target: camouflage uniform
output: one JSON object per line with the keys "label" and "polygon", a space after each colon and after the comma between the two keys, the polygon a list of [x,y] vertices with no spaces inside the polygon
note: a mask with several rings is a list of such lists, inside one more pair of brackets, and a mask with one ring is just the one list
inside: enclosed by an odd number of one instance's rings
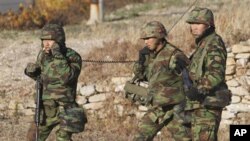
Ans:
{"label": "camouflage uniform", "polygon": [[39,141],[44,141],[49,135],[53,128],[57,127],[56,136],[57,141],[67,141],[71,140],[72,133],[82,132],[84,130],[84,126],[87,121],[83,108],[79,107],[75,101],[76,95],[76,89],[77,85],[78,77],[80,73],[82,64],[82,60],[80,55],[72,49],[65,46],[65,35],[64,31],[62,27],[56,24],[48,24],[43,27],[42,31],[41,40],[54,40],[55,42],[51,50],[51,53],[46,53],[41,49],[38,55],[37,60],[35,64],[29,63],[25,70],[25,74],[36,80],[39,77],[41,77],[43,86],[42,94],[43,108],[41,112],[41,124],[39,127]]}
{"label": "camouflage uniform", "polygon": [[176,110],[173,109],[178,109],[178,104],[184,101],[185,97],[182,87],[183,87],[182,79],[180,75],[181,70],[181,66],[179,62],[183,62],[184,65],[186,65],[188,58],[177,48],[166,41],[165,37],[167,34],[164,26],[160,23],[156,21],[153,21],[148,23],[143,27],[142,32],[141,39],[150,38],[157,38],[161,40],[164,47],[158,51],[150,51],[146,54],[143,62],[136,65],[135,73],[141,72],[141,74],[145,76],[139,79],[144,79],[149,82],[148,92],[148,96],[145,101],[146,101],[146,105],[150,105],[148,111],[141,120],[139,124],[139,133],[135,137],[134,141],[148,141],[153,140],[154,136],[167,124],[170,131],[172,126],[178,127],[183,133],[182,135],[178,135],[172,134],[176,140],[184,141],[187,136],[184,131],[184,128],[182,128],[182,122]]}
{"label": "camouflage uniform", "polygon": [[219,126],[221,119],[222,108],[229,104],[231,96],[231,94],[227,87],[225,83],[225,75],[227,52],[224,43],[222,39],[215,31],[214,20],[212,11],[206,8],[200,8],[196,7],[196,8],[192,10],[190,15],[188,19],[187,18],[187,23],[191,24],[196,23],[204,24],[208,25],[208,29],[205,30],[204,33],[195,39],[196,45],[196,49],[191,58],[191,62],[189,66],[189,74],[191,79],[193,83],[193,87],[188,91],[186,93],[187,97],[187,101],[185,109],[185,115],[187,123],[186,125],[189,129],[192,134],[192,141],[217,141],[217,134]]}

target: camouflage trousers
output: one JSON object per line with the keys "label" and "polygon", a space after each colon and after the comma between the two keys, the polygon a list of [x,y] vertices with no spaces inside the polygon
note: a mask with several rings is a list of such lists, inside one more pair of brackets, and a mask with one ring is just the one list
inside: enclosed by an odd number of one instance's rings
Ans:
{"label": "camouflage trousers", "polygon": [[[85,115],[81,116],[75,115],[70,112],[69,114],[67,109],[71,109],[75,110],[76,109],[71,107],[66,109],[64,108],[66,107],[61,106],[56,102],[52,100],[48,100],[43,102],[44,108],[42,109],[44,109],[41,115],[41,124],[39,127],[39,141],[45,141],[51,132],[55,127],[56,131],[56,140],[59,141],[71,141],[71,137],[73,133],[79,132],[83,131],[84,127],[84,125],[87,121]],[[70,121],[78,121],[77,123],[69,122]],[[33,134],[33,138],[35,138],[34,133],[30,133],[27,134]],[[28,140],[32,141],[34,140],[32,139],[28,139]],[[32,130],[28,130],[30,131],[32,132]],[[33,130],[33,132],[35,132],[35,130]],[[33,128],[35,127],[30,127]]]}
{"label": "camouflage trousers", "polygon": [[[174,112],[173,107],[163,108],[156,107],[151,109],[144,115],[139,124],[139,130],[138,134],[135,135],[134,141],[152,141],[153,139],[160,130],[161,130],[165,125],[170,132],[171,130],[174,132],[171,132],[172,136],[174,139],[172,140],[181,141],[188,141],[185,139],[189,139],[189,137],[184,126],[182,126],[183,121],[182,120],[180,117],[181,116],[176,115],[175,110]],[[177,135],[173,130],[174,128],[174,130],[178,129],[181,134]]]}
{"label": "camouflage trousers", "polygon": [[[189,110],[190,111],[185,111],[184,115],[185,119],[184,118],[185,121],[184,125],[189,134],[190,133],[192,133],[188,136],[190,136],[190,140],[195,141],[217,141],[217,135],[221,118],[222,109],[201,108],[200,108],[199,109]],[[183,134],[183,131],[179,130],[178,131],[178,128],[172,130],[176,131],[175,134]]]}

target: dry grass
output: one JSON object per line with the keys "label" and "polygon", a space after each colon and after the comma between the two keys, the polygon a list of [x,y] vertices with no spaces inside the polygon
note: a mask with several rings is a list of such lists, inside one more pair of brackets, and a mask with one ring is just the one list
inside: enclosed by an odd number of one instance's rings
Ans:
{"label": "dry grass", "polygon": [[[185,11],[190,2],[186,2],[178,5],[186,5],[182,7],[171,7],[165,8],[166,3],[161,3],[161,7],[154,9],[146,13],[158,13],[163,14],[158,16],[152,14],[138,14],[138,16],[127,19],[106,22],[102,25],[88,26],[83,25],[70,26],[66,26],[67,44],[81,53],[83,59],[115,61],[113,60],[134,60],[138,58],[138,50],[144,46],[143,42],[138,39],[139,35],[140,27],[145,23],[152,20],[156,20],[161,21],[168,29],[180,16],[180,14],[174,15],[165,14],[172,11]],[[84,133],[74,135],[74,141],[86,140],[93,141],[105,141],[114,140],[123,141],[131,140],[137,130],[137,125],[138,121],[133,115],[121,117],[116,114],[116,110],[114,108],[114,99],[111,98],[101,112],[106,114],[107,118],[98,118],[101,116],[94,113],[94,117],[89,117],[89,122]],[[200,6],[207,6],[215,11],[216,30],[224,39],[228,46],[246,39],[250,36],[250,27],[249,22],[250,16],[248,9],[249,1],[243,0],[235,2],[234,0],[223,0],[218,4],[208,4],[208,2],[199,3]],[[131,76],[132,68],[133,64],[105,64],[83,63],[83,69],[79,80],[88,83],[99,83],[108,80],[114,76]],[[5,130],[0,131],[0,140],[4,140],[8,141],[17,140],[24,141],[26,133],[28,129],[27,121],[32,121],[32,117],[27,118],[17,114],[16,117],[10,118],[0,116],[0,127]],[[188,23],[187,25],[185,22],[186,15],[175,27],[169,34],[168,40],[179,47],[187,53],[191,51],[190,47],[193,39],[190,35]],[[29,50],[33,50],[33,47],[23,47],[28,45],[33,46],[39,43],[38,38],[36,42],[33,35],[38,33],[29,33],[33,36],[29,38],[26,34],[20,34],[19,37],[24,36],[17,43],[23,43],[22,48]],[[6,31],[0,35],[5,41],[1,46],[6,46],[10,43],[12,48],[13,46],[11,43],[14,40],[18,40],[15,33],[8,35],[8,31]],[[5,99],[9,98],[13,99],[21,95],[25,95],[21,91],[19,95],[13,95],[20,92],[15,88],[13,94],[5,93],[1,91],[5,95],[0,94],[2,99],[6,103]],[[228,140],[228,135],[223,133],[228,133],[228,127],[221,127],[219,133],[219,140],[221,141]],[[156,140],[165,140],[169,138],[168,133],[165,128],[160,136],[156,137]],[[136,110],[137,107],[124,100],[125,110]],[[34,59],[35,57],[35,52],[30,52],[26,55]],[[23,98],[31,98],[31,91],[29,91],[29,95]],[[1,48],[0,51],[8,53],[6,49]],[[7,62],[13,55],[12,53],[9,58],[2,61]],[[54,135],[53,133],[49,140],[54,140]],[[14,69],[21,67],[18,65],[14,65]],[[25,79],[26,84],[32,82]],[[20,50],[15,50],[16,53],[21,52],[21,47]],[[13,67],[12,62],[11,62],[8,67]],[[14,83],[19,84],[22,82],[14,81]],[[13,40],[6,40],[6,38],[13,38]],[[23,72],[17,75],[23,76]],[[84,51],[88,50],[87,55]],[[26,63],[27,59],[23,61]],[[113,1],[117,3],[119,1]],[[11,97],[7,94],[11,94]],[[8,84],[9,89],[11,89]]]}

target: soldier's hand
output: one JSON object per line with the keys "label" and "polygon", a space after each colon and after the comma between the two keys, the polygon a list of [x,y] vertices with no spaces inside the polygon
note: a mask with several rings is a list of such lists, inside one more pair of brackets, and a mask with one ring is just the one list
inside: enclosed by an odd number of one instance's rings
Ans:
{"label": "soldier's hand", "polygon": [[133,67],[133,72],[135,76],[133,79],[134,80],[139,80],[139,81],[144,79],[144,68],[141,64],[137,63],[135,63]]}
{"label": "soldier's hand", "polygon": [[176,63],[176,68],[177,72],[180,72],[190,64],[190,60],[183,54],[181,53],[179,53],[175,55]]}
{"label": "soldier's hand", "polygon": [[144,65],[144,64],[146,60],[146,55],[149,55],[150,53],[150,51],[148,47],[146,46],[140,50],[139,51],[139,61],[138,61],[140,65]]}
{"label": "soldier's hand", "polygon": [[185,92],[187,97],[191,100],[194,101],[195,100],[200,101],[204,99],[205,95],[201,93],[199,93],[198,89],[193,87],[192,87],[186,92]]}
{"label": "soldier's hand", "polygon": [[26,69],[25,70],[25,74],[32,76],[37,76],[41,74],[41,69],[39,65],[32,63],[28,63]]}
{"label": "soldier's hand", "polygon": [[140,103],[145,106],[147,106],[151,104],[152,104],[153,98],[151,95],[146,96],[148,97],[141,97],[140,99]]}
{"label": "soldier's hand", "polygon": [[60,57],[58,58],[62,57],[61,49],[60,48],[59,44],[55,43],[54,43],[51,48],[51,54],[55,57],[57,58]]}

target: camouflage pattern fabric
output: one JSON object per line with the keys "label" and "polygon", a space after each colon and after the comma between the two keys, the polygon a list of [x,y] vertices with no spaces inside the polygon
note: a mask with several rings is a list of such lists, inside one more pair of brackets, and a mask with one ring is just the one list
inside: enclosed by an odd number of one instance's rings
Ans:
{"label": "camouflage pattern fabric", "polygon": [[200,23],[212,26],[214,27],[214,18],[213,14],[211,10],[206,8],[195,7],[191,12],[190,11],[189,17],[186,21],[186,22],[191,24],[192,23]]}
{"label": "camouflage pattern fabric", "polygon": [[[189,122],[193,124],[189,125],[191,124],[184,124],[188,133],[191,133],[190,140],[195,141],[217,141],[217,133],[219,128],[220,120],[221,122],[221,117],[222,109],[218,110],[219,109],[213,109],[199,108],[201,109],[196,109],[188,111],[186,111],[185,116],[188,117]],[[177,127],[176,134],[178,134],[180,133]]]}
{"label": "camouflage pattern fabric", "polygon": [[[168,127],[170,131],[172,126],[177,126],[181,128],[182,119],[178,117],[174,116],[174,106],[180,104],[185,98],[182,87],[183,85],[181,76],[176,73],[178,72],[176,69],[179,64],[176,64],[177,60],[177,54],[179,55],[186,56],[182,52],[173,46],[166,42],[165,41],[165,46],[158,52],[150,54],[145,64],[148,64],[145,69],[146,73],[145,74],[149,83],[148,91],[148,95],[150,95],[153,97],[151,105],[152,105],[149,110],[142,119],[139,124],[139,133],[135,137],[134,141],[152,141],[157,132],[161,130],[165,125],[170,124]],[[182,134],[180,138],[186,138],[187,134]],[[183,57],[178,57],[179,58]]]}
{"label": "camouflage pattern fabric", "polygon": [[84,126],[87,121],[86,116],[84,113],[83,108],[81,108],[75,104],[70,104],[66,106],[60,106],[60,104],[55,101],[51,100],[45,100],[44,103],[44,109],[46,117],[46,118],[43,119],[45,124],[42,124],[39,128],[39,141],[45,141],[48,136],[55,126],[57,128],[56,135],[57,141],[68,141],[71,139],[72,133],[82,132],[84,130]]}
{"label": "camouflage pattern fabric", "polygon": [[[184,117],[187,117],[186,121],[190,120],[186,125],[191,128],[193,141],[217,141],[217,134],[221,117],[221,112],[223,107],[230,103],[230,91],[227,91],[227,86],[225,83],[225,75],[227,52],[224,43],[222,39],[215,31],[215,27],[209,25],[209,28],[204,31],[204,33],[195,39],[196,45],[196,50],[191,57],[191,63],[189,67],[190,76],[193,82],[193,86],[197,89],[199,95],[202,95],[203,100],[192,100],[188,98],[186,104]],[[200,8],[195,8],[194,11],[198,12],[199,18],[204,20],[209,19],[213,19],[212,17],[207,18],[213,14],[209,14],[211,10]],[[199,23],[204,24],[204,22],[198,20],[193,23]],[[188,20],[194,18],[191,11],[191,15]],[[217,96],[217,92],[224,96]],[[194,22],[188,21],[189,24]],[[220,97],[225,97],[221,99]]]}
{"label": "camouflage pattern fabric", "polygon": [[72,49],[65,46],[65,36],[63,28],[61,26],[54,24],[49,24],[44,26],[41,37],[42,40],[54,40],[55,42],[51,49],[51,53],[46,53],[41,49],[38,55],[37,60],[35,64],[28,64],[25,70],[25,74],[34,79],[35,79],[39,76],[41,76],[43,86],[42,97],[44,114],[43,123],[44,123],[40,128],[40,140],[45,140],[54,127],[58,127],[57,136],[57,141],[66,140],[70,140],[72,133],[75,133],[83,131],[84,125],[87,121],[87,119],[83,109],[78,107],[75,102],[78,77],[80,73],[82,65],[82,61],[81,57],[77,52]]}
{"label": "camouflage pattern fabric", "polygon": [[150,38],[154,37],[160,39],[165,38],[167,36],[167,32],[164,26],[164,25],[157,21],[152,21],[148,23],[143,26],[140,37],[142,39]]}

